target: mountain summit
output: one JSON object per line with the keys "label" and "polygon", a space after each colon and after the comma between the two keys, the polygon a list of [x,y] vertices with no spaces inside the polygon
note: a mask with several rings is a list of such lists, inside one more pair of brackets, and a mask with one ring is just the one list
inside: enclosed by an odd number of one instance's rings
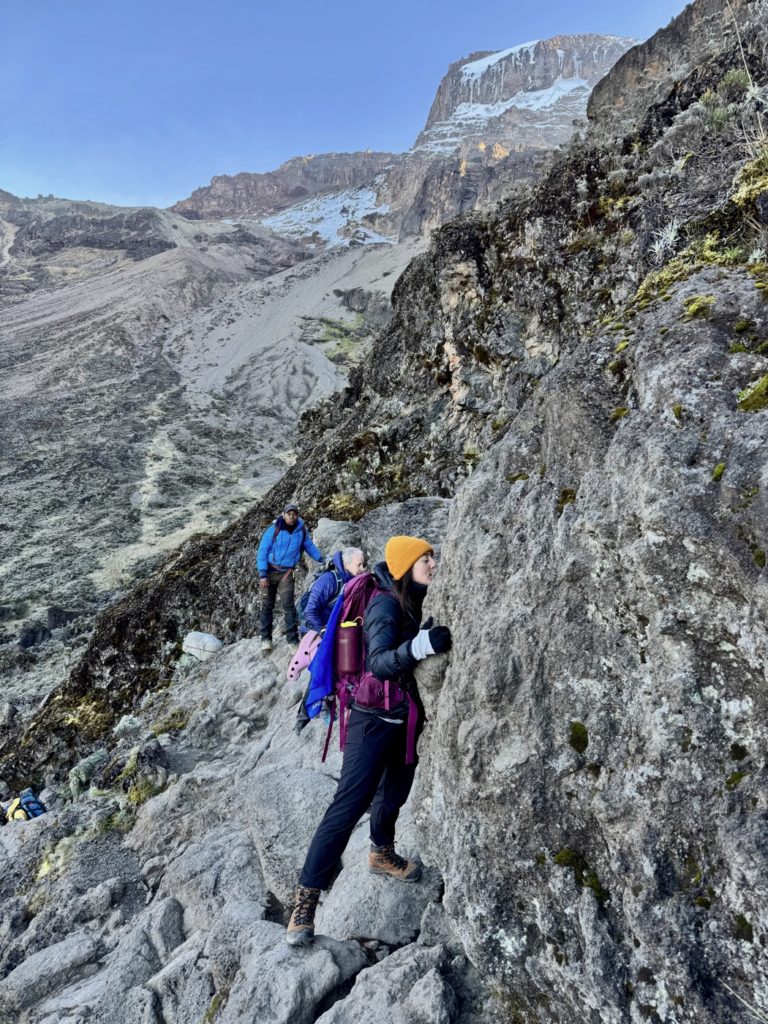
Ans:
{"label": "mountain summit", "polygon": [[482,147],[502,147],[508,151],[529,148],[554,148],[571,137],[574,120],[585,116],[588,98],[593,87],[637,41],[630,38],[591,34],[583,34],[532,41],[497,52],[479,52],[453,64],[440,84],[424,129],[417,139],[414,149],[441,154],[453,154],[478,139]]}

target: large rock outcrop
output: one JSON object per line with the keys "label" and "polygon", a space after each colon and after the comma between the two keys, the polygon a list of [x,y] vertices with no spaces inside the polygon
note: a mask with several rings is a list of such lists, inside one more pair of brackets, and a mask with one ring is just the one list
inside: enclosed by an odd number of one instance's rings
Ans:
{"label": "large rock outcrop", "polygon": [[555,148],[572,136],[574,119],[583,117],[592,87],[604,77],[616,62],[637,41],[624,37],[586,34],[555,37],[521,44],[498,52],[479,52],[453,64],[440,84],[426,123],[415,144],[415,149],[450,153],[460,148],[465,154],[472,144],[491,149]]}
{"label": "large rock outcrop", "polygon": [[219,175],[214,177],[209,185],[197,189],[187,198],[177,203],[170,209],[190,219],[253,218],[267,217],[319,193],[371,184],[378,174],[398,160],[394,154],[365,151],[354,153],[331,153],[294,157],[275,170],[261,174],[244,172],[234,175]]}

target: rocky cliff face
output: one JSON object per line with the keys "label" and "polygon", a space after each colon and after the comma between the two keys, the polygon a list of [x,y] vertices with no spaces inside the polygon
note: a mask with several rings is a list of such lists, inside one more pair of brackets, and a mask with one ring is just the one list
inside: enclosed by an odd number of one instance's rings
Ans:
{"label": "rocky cliff face", "polygon": [[505,149],[554,148],[571,137],[574,119],[584,116],[591,89],[636,41],[628,38],[587,34],[557,37],[518,45],[504,51],[476,53],[451,65],[439,88],[424,129],[416,141],[415,148],[449,154],[471,142],[482,142],[485,148],[501,147]]}
{"label": "rocky cliff face", "polygon": [[[140,811],[120,820],[129,837],[110,839],[130,862],[119,879],[145,878],[148,902],[141,918],[109,923],[113,902],[129,911],[138,901],[81,892],[81,928],[57,920],[32,853],[15,899],[2,902],[12,943],[3,1004],[37,1024],[74,999],[106,1008],[141,1005],[151,1022],[213,1006],[222,1022],[282,1005],[277,979],[290,971],[299,1019],[352,1023],[373,1006],[382,1022],[415,1018],[465,1022],[727,1024],[745,1010],[768,1013],[765,820],[768,479],[765,462],[768,408],[768,172],[762,111],[768,96],[764,0],[735,8],[740,42],[728,36],[681,81],[659,68],[654,101],[621,136],[601,119],[556,162],[542,183],[492,212],[445,226],[397,282],[394,317],[342,395],[304,416],[301,458],[261,504],[220,536],[193,542],[143,587],[102,616],[92,645],[19,744],[2,748],[7,782],[58,775],[100,741],[129,762],[110,729],[128,711],[145,723],[170,684],[166,715],[191,704],[195,714],[155,722],[168,750],[164,776],[151,750],[122,777]],[[324,535],[331,546],[355,531],[377,557],[389,529],[429,533],[445,541],[429,611],[455,631],[451,656],[426,662],[420,680],[431,721],[423,739],[418,782],[401,840],[419,848],[444,881],[402,915],[360,880],[354,844],[323,910],[324,983],[281,949],[276,929],[254,921],[281,901],[330,783],[313,773],[293,737],[271,670],[247,639],[233,645],[219,666],[185,682],[176,644],[186,628],[198,624],[235,642],[255,627],[252,550],[273,509],[291,495],[309,517],[352,521]],[[217,797],[247,775],[248,813],[228,814],[226,842],[205,813],[191,821],[185,810],[212,781]],[[27,984],[53,941],[65,943],[42,989]],[[452,499],[447,525],[411,505],[412,497]],[[37,830],[67,841],[75,826],[61,807]],[[226,877],[245,879],[248,913],[239,913],[226,897]],[[79,866],[88,852],[75,840],[54,852],[56,865],[68,849]],[[288,765],[301,768],[291,785],[281,785]],[[19,840],[0,838],[18,863]],[[82,814],[98,815],[95,795]]]}
{"label": "rocky cliff face", "polygon": [[370,185],[378,174],[397,161],[398,156],[386,153],[359,152],[310,155],[291,159],[274,171],[261,174],[247,173],[215,176],[210,185],[195,190],[190,197],[174,205],[172,210],[190,219],[261,218],[269,216],[318,194],[363,185]]}

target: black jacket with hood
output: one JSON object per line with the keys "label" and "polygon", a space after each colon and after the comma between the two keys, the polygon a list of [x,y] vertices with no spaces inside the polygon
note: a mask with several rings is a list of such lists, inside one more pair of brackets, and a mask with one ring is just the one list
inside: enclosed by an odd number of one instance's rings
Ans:
{"label": "black jacket with hood", "polygon": [[[381,680],[395,681],[415,699],[423,720],[424,714],[413,671],[418,662],[411,652],[411,641],[419,631],[422,605],[427,590],[426,586],[411,583],[409,590],[413,614],[405,613],[392,589],[394,580],[385,563],[376,564],[373,571],[382,593],[376,595],[366,609],[363,622],[366,668]],[[404,720],[408,713],[408,701],[403,701],[389,710],[360,708],[364,711],[384,717]]]}

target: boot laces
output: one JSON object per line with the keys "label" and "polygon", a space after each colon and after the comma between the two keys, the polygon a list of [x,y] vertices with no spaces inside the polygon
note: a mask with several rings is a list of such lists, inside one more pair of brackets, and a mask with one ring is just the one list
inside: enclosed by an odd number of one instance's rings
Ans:
{"label": "boot laces", "polygon": [[319,897],[319,890],[300,886],[297,888],[293,918],[294,925],[312,924],[314,920],[314,915],[316,910]]}
{"label": "boot laces", "polygon": [[395,852],[394,844],[389,844],[377,850],[378,855],[388,864],[392,866],[397,870],[403,870],[407,865],[408,861]]}

